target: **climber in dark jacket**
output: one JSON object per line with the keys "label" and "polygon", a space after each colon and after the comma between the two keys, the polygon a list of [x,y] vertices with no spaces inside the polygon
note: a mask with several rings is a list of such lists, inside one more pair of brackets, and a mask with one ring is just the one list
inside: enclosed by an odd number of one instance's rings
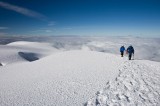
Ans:
{"label": "climber in dark jacket", "polygon": [[127,49],[127,53],[128,53],[129,60],[131,60],[132,54],[134,55],[134,49],[131,44]]}
{"label": "climber in dark jacket", "polygon": [[122,45],[120,49],[121,57],[123,57],[125,49],[124,45],[123,47]]}

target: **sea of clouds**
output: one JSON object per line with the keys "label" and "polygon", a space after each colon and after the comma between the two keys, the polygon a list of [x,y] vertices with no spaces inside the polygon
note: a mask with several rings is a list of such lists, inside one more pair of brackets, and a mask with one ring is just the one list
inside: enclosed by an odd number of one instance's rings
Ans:
{"label": "sea of clouds", "polygon": [[135,50],[135,54],[134,56],[136,60],[142,59],[155,61],[159,61],[160,63],[160,38],[148,38],[130,37],[91,37],[73,36],[22,36],[19,36],[15,37],[0,37],[0,44],[3,45],[13,42],[18,41],[25,41],[44,42],[48,42],[52,44],[54,48],[60,49],[65,51],[72,50],[81,50],[79,49],[88,50],[102,52],[108,53],[119,54],[119,49],[123,44],[126,48],[130,45],[132,45],[133,46]]}

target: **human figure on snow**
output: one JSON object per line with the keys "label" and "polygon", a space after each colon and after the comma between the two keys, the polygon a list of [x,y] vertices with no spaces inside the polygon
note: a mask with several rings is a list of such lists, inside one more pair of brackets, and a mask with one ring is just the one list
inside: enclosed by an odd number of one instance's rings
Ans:
{"label": "human figure on snow", "polygon": [[134,56],[134,49],[131,44],[127,49],[128,57],[130,61],[133,53]]}
{"label": "human figure on snow", "polygon": [[120,49],[121,57],[123,57],[125,49],[124,45],[123,47],[122,45]]}

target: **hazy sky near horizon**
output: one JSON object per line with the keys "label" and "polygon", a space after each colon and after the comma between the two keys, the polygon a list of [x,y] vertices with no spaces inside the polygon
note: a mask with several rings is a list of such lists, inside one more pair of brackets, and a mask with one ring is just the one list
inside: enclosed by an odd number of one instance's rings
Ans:
{"label": "hazy sky near horizon", "polygon": [[125,36],[129,35],[147,37],[160,37],[160,0],[0,0],[0,35],[72,35],[107,36]]}

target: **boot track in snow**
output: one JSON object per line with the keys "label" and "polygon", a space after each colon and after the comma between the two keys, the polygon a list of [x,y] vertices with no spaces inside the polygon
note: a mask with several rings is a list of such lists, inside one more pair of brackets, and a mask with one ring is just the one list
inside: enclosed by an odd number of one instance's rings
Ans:
{"label": "boot track in snow", "polygon": [[97,92],[95,98],[90,99],[86,104],[88,106],[131,106],[135,105],[142,106],[152,106],[156,106],[160,105],[160,83],[159,79],[160,79],[159,74],[155,74],[154,71],[158,69],[152,67],[152,68],[137,61],[126,61],[123,66],[119,69],[119,74],[114,81],[108,81],[106,87],[102,90]]}

